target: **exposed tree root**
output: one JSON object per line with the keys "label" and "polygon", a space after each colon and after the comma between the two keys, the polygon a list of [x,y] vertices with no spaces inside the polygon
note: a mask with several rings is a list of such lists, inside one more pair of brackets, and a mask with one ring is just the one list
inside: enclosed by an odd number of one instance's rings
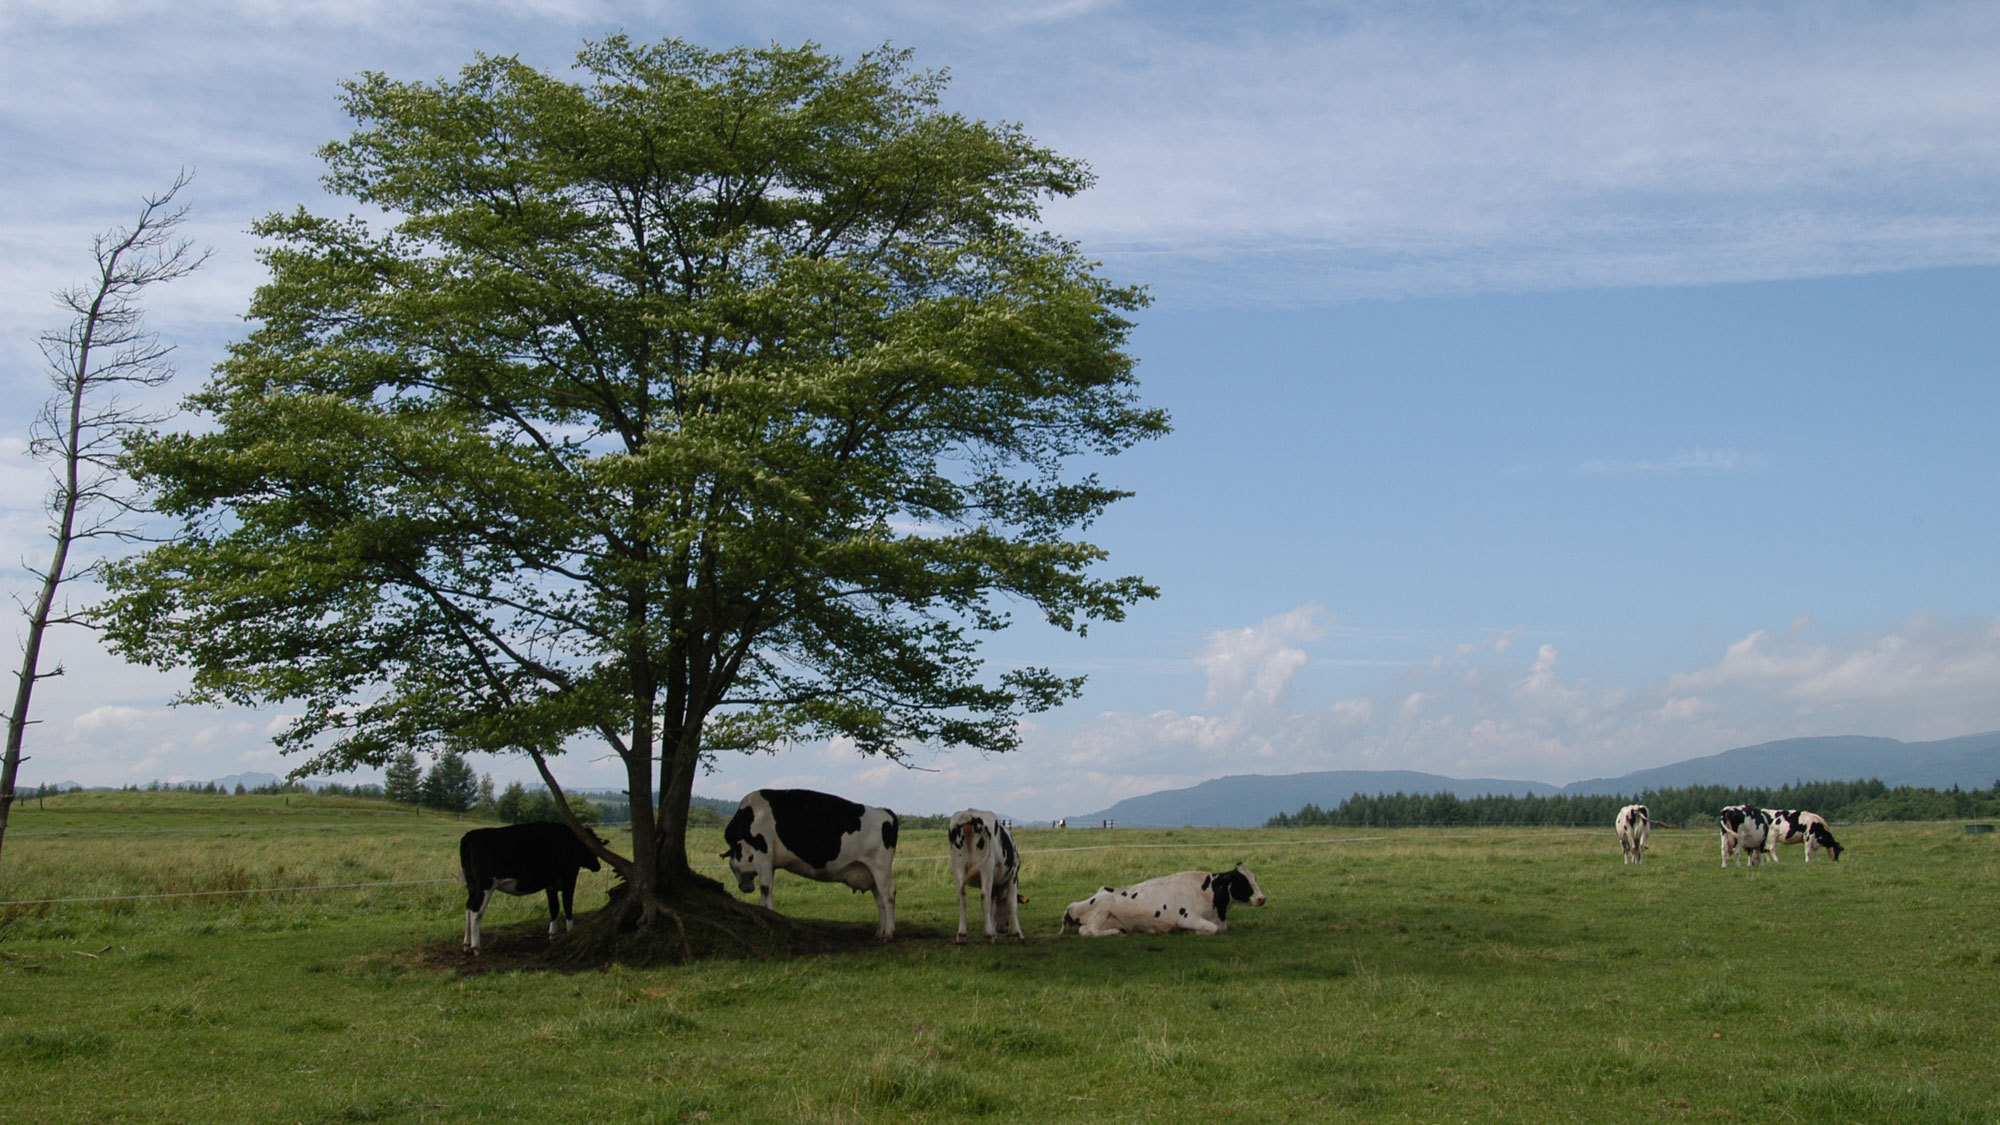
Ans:
{"label": "exposed tree root", "polygon": [[712,959],[782,960],[789,957],[878,948],[871,923],[834,922],[785,916],[735,898],[717,882],[705,879],[642,902],[620,884],[612,887],[610,900],[602,909],[576,917],[574,930],[549,943],[541,921],[486,928],[484,952],[476,958],[462,951],[455,940],[429,944],[417,955],[424,963],[466,971],[534,970],[581,971],[617,964],[639,967],[683,964]]}

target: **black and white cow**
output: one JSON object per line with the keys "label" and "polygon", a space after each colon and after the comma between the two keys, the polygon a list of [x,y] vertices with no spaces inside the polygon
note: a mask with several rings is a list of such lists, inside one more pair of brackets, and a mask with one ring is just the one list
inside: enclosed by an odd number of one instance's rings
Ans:
{"label": "black and white cow", "polygon": [[723,853],[744,894],[759,887],[763,907],[773,909],[772,884],[774,870],[783,869],[817,881],[845,883],[856,891],[873,891],[878,909],[877,939],[887,941],[894,937],[894,889],[892,868],[899,827],[897,815],[887,808],[867,806],[825,793],[800,789],[759,789],[745,796],[723,834],[729,849]]}
{"label": "black and white cow", "polygon": [[1074,923],[1082,936],[1112,936],[1129,933],[1162,933],[1182,928],[1208,934],[1227,930],[1226,916],[1232,902],[1245,902],[1261,907],[1267,901],[1253,874],[1240,862],[1232,870],[1214,873],[1191,871],[1164,876],[1123,888],[1103,887],[1087,899],[1072,903],[1066,910],[1058,934]]}
{"label": "black and white cow", "polygon": [[1770,835],[1771,861],[1777,861],[1775,846],[1781,844],[1804,843],[1805,860],[1809,863],[1815,846],[1824,850],[1830,859],[1837,862],[1843,847],[1834,839],[1825,820],[1817,814],[1801,810],[1764,810],[1773,818]]}
{"label": "black and white cow", "polygon": [[996,940],[1000,910],[1006,910],[1007,927],[1017,939],[1026,940],[1018,919],[1020,857],[1008,828],[989,810],[966,809],[952,816],[947,833],[953,870],[958,893],[959,913],[956,943],[966,942],[966,889],[969,884],[979,887],[984,919],[984,931],[990,944]]}
{"label": "black and white cow", "polygon": [[1732,855],[1736,856],[1739,867],[1747,859],[1749,867],[1759,866],[1770,853],[1772,818],[1765,810],[1747,805],[1735,805],[1723,808],[1719,817],[1721,835],[1722,867],[1729,868]]}
{"label": "black and white cow", "polygon": [[1647,807],[1642,804],[1628,804],[1618,813],[1615,824],[1626,864],[1643,864],[1650,831],[1650,821]]}
{"label": "black and white cow", "polygon": [[467,890],[467,911],[463,947],[476,956],[481,950],[480,923],[495,891],[518,896],[546,892],[550,918],[549,939],[557,937],[558,920],[566,933],[572,926],[574,892],[579,870],[601,871],[599,859],[564,823],[534,822],[470,830],[460,839],[460,859]]}

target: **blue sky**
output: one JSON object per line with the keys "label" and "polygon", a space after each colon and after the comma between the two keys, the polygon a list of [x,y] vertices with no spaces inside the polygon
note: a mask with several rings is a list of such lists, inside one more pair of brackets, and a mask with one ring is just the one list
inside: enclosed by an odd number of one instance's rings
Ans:
{"label": "blue sky", "polygon": [[[130,220],[139,196],[193,166],[191,232],[217,250],[207,270],[150,298],[151,324],[179,345],[180,393],[196,387],[234,333],[259,274],[245,227],[273,209],[347,210],[320,193],[316,147],[346,132],[336,83],[367,68],[410,79],[446,76],[483,49],[563,70],[585,37],[679,35],[710,46],[812,39],[849,56],[887,41],[952,74],[951,108],[1014,122],[1098,172],[1094,190],[1047,208],[1046,221],[1157,298],[1132,339],[1147,397],[1175,414],[1176,434],[1102,467],[1136,495],[1092,530],[1122,572],[1145,573],[1165,594],[1083,640],[1024,625],[993,643],[992,658],[1090,673],[1084,698],[1029,725],[1016,755],[918,755],[927,772],[880,765],[833,744],[720,762],[700,791],[730,798],[760,784],[808,784],[918,812],[980,805],[1040,819],[1222,774],[1383,767],[1568,782],[1797,735],[1859,733],[1922,739],[2000,728],[2000,445],[2000,10],[1989,4],[1282,4],[998,3],[164,2],[6,0],[0,27],[0,557],[39,557],[41,476],[21,448],[43,379],[33,337],[60,324],[49,292],[82,278],[91,233]],[[106,784],[287,768],[268,741],[280,713],[168,708],[177,678],[120,664],[79,633],[57,644],[70,675],[41,686],[26,783],[63,778]],[[615,784],[616,771],[585,746],[560,771],[570,785]],[[502,779],[530,774],[517,761],[478,762]]]}

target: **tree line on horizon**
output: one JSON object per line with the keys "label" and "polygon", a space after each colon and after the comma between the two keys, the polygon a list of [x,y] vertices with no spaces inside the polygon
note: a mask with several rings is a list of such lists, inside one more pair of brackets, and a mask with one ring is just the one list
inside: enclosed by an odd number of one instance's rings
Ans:
{"label": "tree line on horizon", "polygon": [[1610,826],[1626,804],[1644,804],[1655,824],[1704,827],[1727,805],[1747,804],[1759,807],[1806,809],[1836,822],[1911,821],[2000,817],[2000,779],[1991,790],[1945,789],[1887,785],[1878,779],[1800,783],[1778,787],[1694,786],[1647,790],[1637,795],[1489,795],[1463,798],[1448,792],[1353,795],[1329,811],[1309,802],[1296,813],[1280,813],[1266,821],[1266,827]]}

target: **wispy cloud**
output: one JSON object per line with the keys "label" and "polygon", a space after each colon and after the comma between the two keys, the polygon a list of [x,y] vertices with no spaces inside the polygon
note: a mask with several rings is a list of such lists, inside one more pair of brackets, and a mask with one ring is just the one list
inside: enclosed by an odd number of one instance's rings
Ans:
{"label": "wispy cloud", "polygon": [[258,212],[316,198],[314,148],[343,129],[334,86],[366,67],[421,79],[450,73],[481,49],[562,70],[583,38],[622,29],[641,39],[672,32],[713,44],[816,40],[849,55],[887,43],[919,48],[918,65],[951,69],[953,109],[1025,123],[1036,137],[1094,165],[1098,186],[1047,211],[1050,224],[1174,303],[1306,305],[1361,297],[1791,278],[2000,261],[2000,213],[1986,204],[2000,188],[2000,8],[1967,0],[1876,6],[1811,3],[1642,5],[1548,0],[1489,8],[1371,3],[1130,4],[1090,1],[798,5],[767,0],[616,5],[589,0],[424,4],[240,1],[188,6],[134,0],[28,1],[0,13],[0,134],[19,196],[0,228],[0,243],[63,220],[62,246],[99,225],[101,211],[190,163],[212,173],[200,204],[229,214],[233,232]]}
{"label": "wispy cloud", "polygon": [[1604,460],[1590,460],[1578,467],[1580,472],[1592,475],[1680,475],[1709,476],[1767,469],[1771,466],[1771,458],[1767,454],[1696,447],[1660,459]]}

